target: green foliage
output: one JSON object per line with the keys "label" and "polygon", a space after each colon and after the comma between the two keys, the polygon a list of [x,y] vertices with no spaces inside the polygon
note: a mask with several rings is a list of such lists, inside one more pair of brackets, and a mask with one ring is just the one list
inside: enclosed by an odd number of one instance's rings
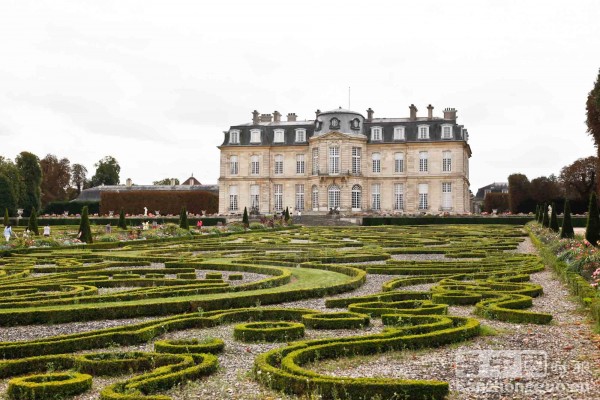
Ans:
{"label": "green foliage", "polygon": [[124,209],[121,209],[119,215],[118,227],[125,230],[127,229],[127,226],[125,217],[125,213]]}
{"label": "green foliage", "polygon": [[[589,92],[586,103],[587,118],[586,121],[588,132],[593,138],[599,155],[600,153],[600,68],[593,89]],[[600,176],[596,176],[597,180]],[[600,189],[600,185],[599,187],[596,189]]]}
{"label": "green foliage", "polygon": [[12,379],[9,383],[7,394],[9,399],[16,400],[60,399],[82,393],[88,390],[92,387],[92,376],[75,372],[63,372],[61,373],[51,373],[35,375],[31,375]]}
{"label": "green foliage", "polygon": [[11,184],[10,179],[0,171],[0,209],[3,208],[13,215],[16,213],[18,199]]}
{"label": "green foliage", "polygon": [[286,207],[284,215],[284,219],[286,223],[289,221],[290,217],[289,209],[290,208]]}
{"label": "green foliage", "polygon": [[177,178],[165,178],[157,181],[153,181],[153,185],[166,185],[170,186],[173,182],[174,185],[180,185],[180,180]]}
{"label": "green foliage", "polygon": [[0,156],[0,176],[2,176],[6,179],[0,179],[0,207],[4,207],[8,208],[11,215],[15,215],[22,195],[24,182],[23,182],[18,167],[10,160]]}
{"label": "green foliage", "polygon": [[9,213],[7,208],[5,208],[5,211],[3,219],[3,225],[6,226],[10,224]]}
{"label": "green foliage", "polygon": [[92,234],[90,224],[88,213],[88,209],[86,205],[82,210],[81,218],[80,223],[78,237],[80,241],[88,244],[93,242]]}
{"label": "green foliage", "polygon": [[31,213],[29,217],[28,224],[28,229],[33,233],[36,235],[39,235],[38,222],[38,217],[36,209],[34,208]]}
{"label": "green foliage", "polygon": [[247,209],[248,208],[244,207],[243,217],[242,222],[247,229],[249,226],[249,219]]}
{"label": "green foliage", "polygon": [[39,158],[34,154],[27,152],[21,152],[16,159],[16,165],[19,171],[20,177],[23,183],[23,188],[19,204],[25,211],[25,215],[29,215],[33,208],[37,210],[41,209],[41,194],[42,172]]}
{"label": "green foliage", "polygon": [[561,238],[574,238],[574,231],[571,219],[571,213],[569,201],[567,198],[564,205],[564,214],[561,232],[560,235]]}
{"label": "green foliage", "polygon": [[181,209],[179,223],[180,228],[184,229],[189,230],[189,223],[187,213],[187,211],[185,207],[182,207]]}
{"label": "green foliage", "polygon": [[119,173],[120,175],[120,166],[116,159],[111,156],[107,156],[95,163],[96,170],[95,175],[91,179],[91,183],[93,187],[103,185],[118,185],[120,182]]}
{"label": "green foliage", "polygon": [[514,214],[525,212],[530,212],[533,208],[531,197],[531,185],[529,180],[525,174],[515,173],[508,176],[509,192],[509,205],[510,211]]}
{"label": "green foliage", "polygon": [[546,203],[544,203],[542,209],[542,226],[548,228],[550,224],[550,222],[548,214],[548,204]]}
{"label": "green foliage", "polygon": [[599,210],[598,210],[596,193],[592,192],[590,199],[588,211],[588,217],[585,235],[586,240],[591,244],[598,247],[598,240],[600,240],[600,221]]}
{"label": "green foliage", "polygon": [[556,207],[555,203],[552,203],[552,209],[551,213],[549,226],[552,231],[557,232],[559,231],[559,227],[557,217]]}

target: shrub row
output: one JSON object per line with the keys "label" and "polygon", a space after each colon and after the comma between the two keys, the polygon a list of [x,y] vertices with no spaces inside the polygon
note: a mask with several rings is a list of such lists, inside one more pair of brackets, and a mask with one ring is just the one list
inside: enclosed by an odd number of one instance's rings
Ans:
{"label": "shrub row", "polygon": [[12,379],[9,381],[7,394],[9,399],[18,400],[33,400],[62,398],[79,394],[88,391],[92,386],[92,376],[75,372],[63,372],[61,373],[50,373],[26,376]]}
{"label": "shrub row", "polygon": [[190,353],[194,354],[203,353],[207,353],[216,354],[222,352],[224,348],[224,341],[217,338],[213,338],[204,340],[196,339],[164,340],[154,342],[154,350],[159,353],[184,354]]}
{"label": "shrub row", "polygon": [[303,315],[302,321],[306,327],[313,329],[360,329],[369,325],[370,321],[370,317],[365,314],[350,312],[339,312],[335,313],[328,313]]}
{"label": "shrub row", "polygon": [[303,337],[305,332],[305,327],[302,323],[290,322],[278,322],[269,321],[265,322],[256,322],[240,324],[234,326],[234,339],[245,342],[285,342],[297,340]]}

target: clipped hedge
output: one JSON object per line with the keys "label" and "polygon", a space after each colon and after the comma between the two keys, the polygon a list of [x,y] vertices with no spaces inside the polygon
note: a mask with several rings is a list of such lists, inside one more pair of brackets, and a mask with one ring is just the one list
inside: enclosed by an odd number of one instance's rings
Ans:
{"label": "clipped hedge", "polygon": [[92,386],[92,376],[75,372],[62,372],[60,373],[51,373],[32,375],[12,379],[9,381],[7,393],[10,400],[33,400],[61,398],[75,395],[88,391]]}
{"label": "clipped hedge", "polygon": [[217,338],[203,340],[197,339],[164,340],[154,342],[154,350],[159,353],[183,354],[192,353],[194,354],[199,353],[207,353],[216,354],[222,352],[224,348],[224,341]]}
{"label": "clipped hedge", "polygon": [[370,317],[365,314],[350,312],[339,312],[335,313],[311,314],[302,316],[302,322],[307,328],[316,329],[360,329],[369,325],[370,321]]}
{"label": "clipped hedge", "polygon": [[279,322],[268,321],[266,322],[258,322],[239,324],[234,327],[234,339],[245,342],[286,342],[296,340],[304,337],[305,327],[302,323],[286,322],[279,321]]}

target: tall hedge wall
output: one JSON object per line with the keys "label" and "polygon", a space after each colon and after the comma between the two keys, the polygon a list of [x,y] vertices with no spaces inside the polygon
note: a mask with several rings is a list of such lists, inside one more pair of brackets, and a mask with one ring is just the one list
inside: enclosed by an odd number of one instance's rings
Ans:
{"label": "tall hedge wall", "polygon": [[66,211],[73,215],[77,214],[81,214],[82,208],[87,205],[89,214],[98,214],[100,209],[100,202],[82,202],[60,201],[49,203],[43,210],[41,214],[62,214]]}
{"label": "tall hedge wall", "polygon": [[140,214],[144,212],[144,207],[148,207],[148,212],[154,213],[155,210],[159,210],[162,215],[171,214],[177,216],[183,206],[190,212],[196,214],[205,211],[210,214],[218,212],[218,195],[207,191],[121,191],[119,192],[105,192],[101,193],[100,209],[100,214],[106,214],[110,211],[118,212],[123,208],[127,214]]}
{"label": "tall hedge wall", "polygon": [[[423,225],[446,224],[495,224],[518,225],[524,225],[529,222],[534,220],[534,216],[526,216],[522,217],[363,217],[362,226],[392,225]],[[574,227],[585,227],[586,217],[572,217],[572,222]],[[558,218],[559,224],[562,224],[562,218]]]}

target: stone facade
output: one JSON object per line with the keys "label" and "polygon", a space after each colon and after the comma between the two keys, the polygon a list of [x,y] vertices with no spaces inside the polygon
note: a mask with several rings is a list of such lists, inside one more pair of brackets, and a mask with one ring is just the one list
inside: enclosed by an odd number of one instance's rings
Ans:
{"label": "stone facade", "polygon": [[248,210],[264,214],[282,211],[287,207],[292,211],[324,213],[336,208],[343,212],[394,213],[464,213],[470,211],[469,181],[468,165],[471,151],[467,142],[468,134],[462,125],[456,125],[456,110],[446,109],[443,118],[433,118],[431,105],[428,117],[418,119],[415,107],[411,105],[410,118],[373,118],[373,111],[369,108],[367,118],[356,112],[341,109],[324,112],[317,111],[315,121],[296,121],[296,114],[288,114],[288,121],[280,121],[280,113],[274,112],[274,121],[267,115],[254,112],[253,123],[233,126],[225,134],[225,141],[219,148],[221,152],[219,188],[219,210],[220,214],[241,213],[246,206]]}

